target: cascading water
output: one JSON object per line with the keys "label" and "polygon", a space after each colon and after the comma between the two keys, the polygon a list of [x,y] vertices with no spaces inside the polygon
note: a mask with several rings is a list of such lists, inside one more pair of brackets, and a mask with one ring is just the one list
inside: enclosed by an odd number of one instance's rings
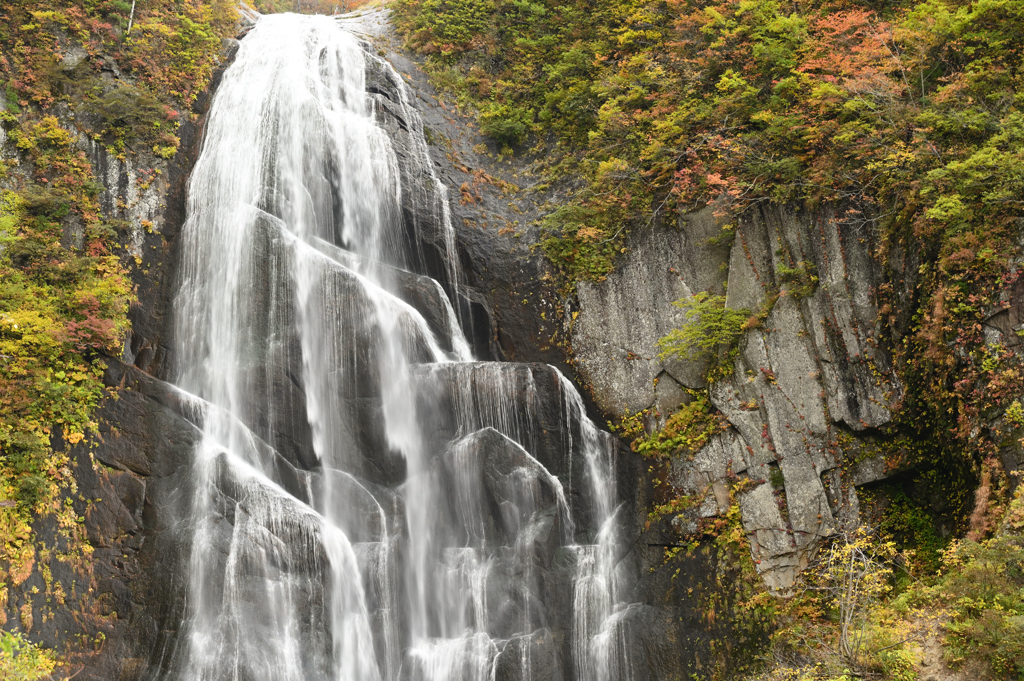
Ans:
{"label": "cascading water", "polygon": [[[216,94],[190,186],[182,247],[181,284],[175,307],[177,384],[189,401],[204,438],[194,453],[187,523],[192,535],[184,623],[161,665],[163,678],[197,680],[505,681],[515,679],[601,681],[630,677],[615,641],[615,613],[621,609],[612,439],[589,422],[576,390],[550,366],[473,362],[449,298],[457,296],[459,273],[444,189],[434,176],[418,116],[397,74],[333,18],[279,15],[261,18],[246,37]],[[404,129],[406,147],[396,150],[385,112]],[[415,272],[433,271],[444,285]]]}

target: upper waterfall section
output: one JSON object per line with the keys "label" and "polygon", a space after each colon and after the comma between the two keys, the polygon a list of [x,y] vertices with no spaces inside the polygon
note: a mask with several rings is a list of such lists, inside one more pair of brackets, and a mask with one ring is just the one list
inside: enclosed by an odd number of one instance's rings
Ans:
{"label": "upper waterfall section", "polygon": [[[395,308],[379,317],[399,325],[419,361],[438,360],[438,348],[453,358],[468,359],[468,352],[450,305],[434,281],[402,271],[412,269],[433,274],[454,297],[459,277],[444,187],[433,177],[416,114],[404,100],[405,88],[386,64],[368,57],[359,40],[331,18],[276,15],[261,18],[244,40],[213,101],[200,157],[190,181],[176,314],[176,381],[180,387],[233,413],[294,463],[307,467],[314,434],[306,427],[309,391],[303,379],[311,355],[333,352],[318,339],[334,334],[337,348],[357,348],[356,336],[380,335],[368,310],[383,305]],[[396,149],[388,130],[377,122],[383,109],[407,128]],[[387,95],[367,93],[367,73],[394,84]],[[359,359],[351,352],[323,363],[356,372]],[[348,315],[331,314],[317,308],[328,294],[332,305],[348,305]],[[369,387],[348,385],[350,398]],[[369,343],[368,353],[380,350],[380,343]],[[329,328],[347,316],[343,328]]]}

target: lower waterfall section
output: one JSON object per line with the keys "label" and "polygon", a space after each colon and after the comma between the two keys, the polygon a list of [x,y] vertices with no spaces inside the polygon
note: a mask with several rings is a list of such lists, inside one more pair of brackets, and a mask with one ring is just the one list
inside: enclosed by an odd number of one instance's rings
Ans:
{"label": "lower waterfall section", "polygon": [[434,175],[418,115],[399,76],[334,18],[279,15],[261,18],[243,41],[213,100],[201,153],[189,185],[188,218],[182,233],[181,282],[175,305],[175,380],[203,436],[193,455],[182,523],[190,537],[184,620],[162,657],[162,678],[178,680],[313,681],[609,681],[632,678],[619,627],[629,599],[614,474],[615,440],[590,422],[574,386],[549,365],[474,362],[457,318],[458,260],[443,187]]}

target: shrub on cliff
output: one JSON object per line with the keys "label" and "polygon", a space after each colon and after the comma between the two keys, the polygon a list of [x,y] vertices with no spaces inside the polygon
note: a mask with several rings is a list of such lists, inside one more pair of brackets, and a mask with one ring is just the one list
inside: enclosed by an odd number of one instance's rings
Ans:
{"label": "shrub on cliff", "polygon": [[749,309],[733,309],[726,307],[726,296],[717,296],[704,292],[699,292],[690,298],[681,299],[672,303],[686,313],[686,320],[680,328],[673,330],[658,341],[661,359],[676,357],[686,359],[707,359],[711,367],[709,374],[731,373],[731,365],[736,356],[740,339],[752,314]]}
{"label": "shrub on cliff", "polygon": [[0,680],[8,681],[35,681],[39,679],[49,678],[56,666],[54,654],[30,643],[19,633],[0,631]]}

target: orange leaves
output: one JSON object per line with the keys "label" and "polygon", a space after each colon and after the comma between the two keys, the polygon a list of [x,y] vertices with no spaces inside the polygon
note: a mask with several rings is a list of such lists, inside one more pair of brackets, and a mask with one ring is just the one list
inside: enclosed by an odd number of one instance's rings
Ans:
{"label": "orange leaves", "polygon": [[581,240],[595,242],[607,238],[607,232],[599,228],[587,226],[579,229],[576,233],[576,237]]}

